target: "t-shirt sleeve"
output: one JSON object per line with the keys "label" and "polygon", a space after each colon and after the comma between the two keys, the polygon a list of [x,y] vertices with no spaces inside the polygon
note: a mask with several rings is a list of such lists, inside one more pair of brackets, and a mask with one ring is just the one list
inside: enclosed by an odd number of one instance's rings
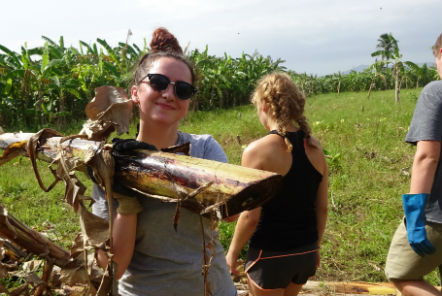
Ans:
{"label": "t-shirt sleeve", "polygon": [[405,141],[414,144],[419,141],[428,140],[433,140],[440,141],[442,137],[442,83],[430,83],[423,89],[419,97]]}
{"label": "t-shirt sleeve", "polygon": [[[97,184],[93,184],[92,191],[92,198],[94,199],[94,203],[92,205],[92,213],[104,219],[108,220],[109,218],[109,214],[107,201],[106,199],[104,190],[101,189]],[[113,207],[115,210],[118,205],[118,204],[115,199],[113,203]]]}
{"label": "t-shirt sleeve", "polygon": [[227,163],[228,161],[227,157],[219,143],[211,136],[208,136],[208,137],[205,143],[204,157],[202,158],[206,159],[218,161]]}

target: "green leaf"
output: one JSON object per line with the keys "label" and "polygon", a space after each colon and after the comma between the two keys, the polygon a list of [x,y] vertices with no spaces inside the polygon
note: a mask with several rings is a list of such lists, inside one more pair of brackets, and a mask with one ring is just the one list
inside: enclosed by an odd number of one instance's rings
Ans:
{"label": "green leaf", "polygon": [[44,45],[42,57],[41,62],[41,73],[43,73],[46,69],[47,66],[49,62],[49,45],[47,41],[46,41]]}
{"label": "green leaf", "polygon": [[117,54],[115,52],[109,45],[105,40],[98,38],[97,37],[97,42],[105,48],[108,54],[117,65],[121,64],[117,57]]}

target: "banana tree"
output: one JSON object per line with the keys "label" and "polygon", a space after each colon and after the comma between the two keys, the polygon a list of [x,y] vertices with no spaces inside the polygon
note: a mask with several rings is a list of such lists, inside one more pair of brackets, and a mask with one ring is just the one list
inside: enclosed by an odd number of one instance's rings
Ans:
{"label": "banana tree", "polygon": [[383,79],[381,80],[385,83],[383,84],[386,85],[386,78],[382,70],[384,67],[385,62],[381,60],[382,61],[378,61],[376,60],[369,68],[370,73],[372,74],[372,78],[369,89],[367,97],[368,99],[370,96],[371,92],[376,85],[376,82],[378,78]]}

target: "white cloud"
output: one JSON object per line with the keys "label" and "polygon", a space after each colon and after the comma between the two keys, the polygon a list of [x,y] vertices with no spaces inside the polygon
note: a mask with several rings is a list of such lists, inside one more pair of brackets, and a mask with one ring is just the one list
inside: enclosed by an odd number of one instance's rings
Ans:
{"label": "white cloud", "polygon": [[31,47],[43,44],[40,36],[44,35],[56,40],[63,34],[67,44],[77,45],[79,40],[95,42],[97,37],[104,38],[112,45],[125,40],[128,28],[132,30],[131,42],[142,45],[144,37],[150,40],[153,29],[159,26],[164,26],[177,36],[183,46],[190,42],[190,48],[202,49],[208,44],[210,54],[220,55],[225,52],[236,57],[242,52],[251,53],[256,49],[262,54],[287,60],[286,66],[293,67],[302,72],[323,74],[340,70],[346,70],[350,67],[373,62],[369,54],[375,49],[378,36],[383,33],[390,32],[397,38],[404,57],[419,62],[433,59],[428,49],[442,28],[441,7],[440,0],[333,0],[298,0],[294,1],[280,0],[217,0],[180,0],[158,1],[146,0],[70,1],[45,0],[35,1],[25,1],[8,1],[2,4],[2,18],[0,18],[0,43],[16,51],[26,40]]}

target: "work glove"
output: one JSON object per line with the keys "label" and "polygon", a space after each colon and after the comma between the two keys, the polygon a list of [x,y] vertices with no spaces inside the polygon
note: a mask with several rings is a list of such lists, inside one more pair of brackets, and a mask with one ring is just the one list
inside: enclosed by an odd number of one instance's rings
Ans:
{"label": "work glove", "polygon": [[[131,190],[127,188],[122,185],[115,179],[113,189],[113,196],[118,202],[117,212],[121,214],[137,214],[143,210],[142,206],[138,200],[135,193]],[[155,146],[148,144],[144,142],[137,141],[133,139],[123,139],[115,138],[111,140],[113,144],[112,155],[115,157],[129,156],[134,155],[134,151],[137,149],[142,149],[157,150]]]}
{"label": "work glove", "polygon": [[411,247],[419,256],[423,256],[426,254],[430,254],[435,252],[435,248],[427,238],[426,233],[425,226],[426,222],[425,217],[425,208],[426,204],[429,194],[423,194],[403,194],[402,197],[403,204],[406,221],[406,227],[408,240]]}
{"label": "work glove", "polygon": [[127,139],[113,138],[112,141],[113,146],[112,147],[112,155],[116,156],[119,155],[132,155],[134,154],[134,150],[140,149],[144,149],[158,151],[158,149],[153,145],[140,141],[138,141],[134,139]]}

